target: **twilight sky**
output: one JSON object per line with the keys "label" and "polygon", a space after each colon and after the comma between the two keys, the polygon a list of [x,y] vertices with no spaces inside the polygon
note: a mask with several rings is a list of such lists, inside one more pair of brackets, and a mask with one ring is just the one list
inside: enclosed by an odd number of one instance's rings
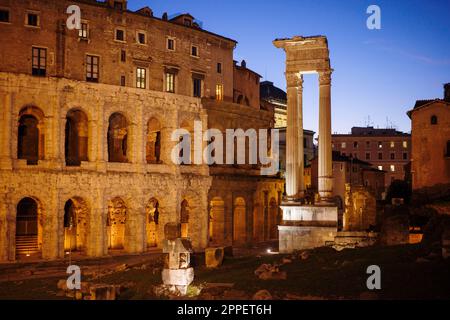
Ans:
{"label": "twilight sky", "polygon": [[[223,0],[129,0],[129,9],[133,10],[148,6],[153,9],[154,15],[159,17],[166,11],[169,15],[188,12],[203,23],[203,28],[238,41],[234,60],[247,60],[247,66],[285,90],[284,67],[285,52],[272,46],[273,39],[295,36],[326,35],[329,41],[331,63],[334,70],[332,84],[332,122],[333,132],[348,133],[352,126],[366,126],[370,116],[370,125],[382,127],[394,126],[403,131],[410,132],[410,121],[406,113],[414,104],[417,99],[443,98],[443,84],[450,81],[450,0],[370,0],[271,0]],[[307,75],[304,84],[304,127],[318,132],[318,80],[316,75]],[[381,30],[370,30],[366,28],[367,6],[375,4],[381,8]]]}

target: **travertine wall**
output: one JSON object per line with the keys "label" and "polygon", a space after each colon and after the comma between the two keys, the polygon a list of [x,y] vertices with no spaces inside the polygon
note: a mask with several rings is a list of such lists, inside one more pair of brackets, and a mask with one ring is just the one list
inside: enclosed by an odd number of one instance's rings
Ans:
{"label": "travertine wall", "polygon": [[[211,182],[208,166],[174,166],[170,160],[170,152],[176,143],[170,141],[170,134],[182,121],[200,119],[207,125],[206,116],[199,99],[99,84],[93,85],[57,78],[36,78],[24,75],[0,73],[0,142],[0,260],[15,260],[15,234],[16,206],[22,198],[30,197],[38,201],[42,231],[42,257],[48,259],[62,257],[64,253],[64,206],[67,201],[75,198],[84,200],[89,210],[86,252],[89,256],[100,256],[107,253],[107,229],[106,224],[109,200],[119,197],[127,207],[124,248],[126,252],[135,253],[146,251],[146,207],[152,197],[159,201],[159,239],[163,238],[163,227],[165,223],[179,221],[180,205],[184,199],[189,202],[190,222],[189,234],[196,248],[206,248],[208,240],[207,230],[208,218],[207,212],[208,192]],[[19,112],[26,106],[38,107],[45,116],[44,123],[45,139],[43,159],[36,165],[27,165],[26,160],[17,160],[17,137]],[[80,167],[65,167],[64,140],[66,115],[73,108],[83,110],[89,118],[88,155],[89,161],[83,162]],[[129,123],[128,163],[107,163],[107,132],[109,116],[117,111],[125,116]],[[147,121],[154,116],[162,123],[162,165],[147,165],[145,150]]]}

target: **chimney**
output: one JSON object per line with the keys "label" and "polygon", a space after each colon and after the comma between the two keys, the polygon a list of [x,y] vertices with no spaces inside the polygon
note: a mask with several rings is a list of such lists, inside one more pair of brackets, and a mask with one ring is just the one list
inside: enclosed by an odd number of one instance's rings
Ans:
{"label": "chimney", "polygon": [[446,102],[450,102],[450,83],[446,83],[448,84],[444,84],[444,99]]}

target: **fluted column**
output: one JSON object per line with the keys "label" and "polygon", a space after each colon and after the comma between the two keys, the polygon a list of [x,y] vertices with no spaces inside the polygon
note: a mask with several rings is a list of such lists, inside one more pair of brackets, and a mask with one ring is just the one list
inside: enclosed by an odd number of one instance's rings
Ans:
{"label": "fluted column", "polygon": [[303,199],[305,194],[304,175],[304,139],[303,116],[303,77],[301,74],[300,76],[297,89],[297,98],[298,114],[297,118],[298,126],[298,141],[297,145],[298,155],[298,163],[297,170],[298,174],[297,187],[298,197]]}
{"label": "fluted column", "polygon": [[294,201],[299,199],[301,195],[299,193],[300,185],[303,185],[303,174],[300,170],[300,160],[303,156],[300,157],[299,145],[303,150],[303,138],[300,142],[299,112],[299,108],[302,104],[298,100],[303,96],[298,93],[302,91],[302,85],[303,81],[302,76],[298,73],[286,73],[287,87],[287,117],[286,140],[286,187],[287,197],[289,201]]}
{"label": "fluted column", "polygon": [[319,194],[322,202],[327,202],[332,196],[333,181],[332,178],[332,155],[331,132],[331,76],[332,70],[328,70],[319,72],[319,76],[320,90],[319,94],[320,98],[319,107],[319,155],[318,182]]}

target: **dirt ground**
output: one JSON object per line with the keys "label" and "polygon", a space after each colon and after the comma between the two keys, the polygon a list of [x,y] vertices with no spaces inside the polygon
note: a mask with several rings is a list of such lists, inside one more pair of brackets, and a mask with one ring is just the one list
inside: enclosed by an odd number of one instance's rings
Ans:
{"label": "dirt ground", "polygon": [[[450,299],[450,261],[442,259],[439,255],[431,254],[420,245],[409,245],[389,247],[375,247],[342,251],[338,252],[331,248],[321,248],[310,251],[309,257],[303,261],[299,256],[271,254],[267,253],[270,243],[262,247],[236,250],[233,257],[226,257],[223,266],[215,270],[205,269],[202,255],[194,256],[195,280],[189,291],[189,299],[225,299],[229,300],[244,299],[251,299],[257,291],[264,289],[269,291],[273,299],[305,300],[317,299]],[[154,286],[161,284],[161,271],[163,264],[163,255],[159,253],[151,253],[137,256],[110,257],[104,259],[75,261],[82,268],[83,280],[94,283],[117,284],[126,287],[118,299],[130,300],[151,299],[163,299],[154,293]],[[67,261],[54,262],[0,265],[0,299],[66,299],[57,288],[57,280],[66,279]],[[287,280],[260,280],[253,272],[263,263],[282,264],[283,258],[290,258],[292,262],[281,265],[279,270],[287,272]],[[366,271],[371,264],[381,267],[381,290],[369,292],[366,285],[368,275]]]}

